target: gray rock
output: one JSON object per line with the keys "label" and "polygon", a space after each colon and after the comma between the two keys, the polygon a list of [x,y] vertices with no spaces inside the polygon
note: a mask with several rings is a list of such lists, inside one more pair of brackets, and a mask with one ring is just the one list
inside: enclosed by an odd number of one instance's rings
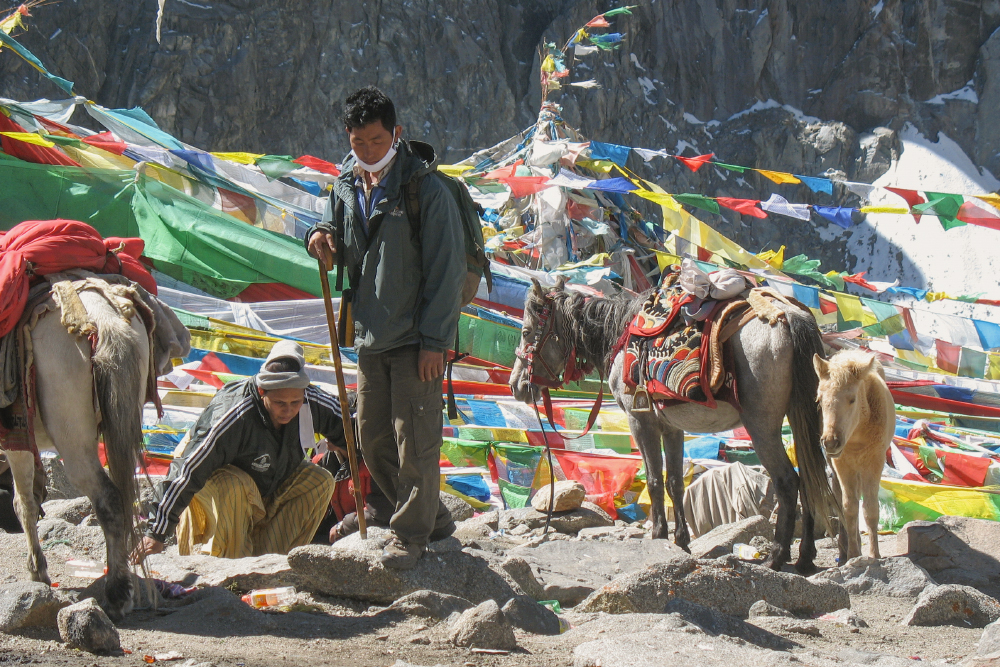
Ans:
{"label": "gray rock", "polygon": [[985,655],[978,655],[969,657],[961,663],[961,667],[1000,667],[1000,651]]}
{"label": "gray rock", "polygon": [[916,603],[901,624],[911,626],[924,626],[957,625],[961,627],[984,627],[1000,619],[1000,602],[970,587],[958,585],[942,585],[925,589],[918,598]]}
{"label": "gray rock", "polygon": [[246,590],[299,585],[299,579],[289,566],[287,556],[275,554],[235,559],[217,558],[200,554],[178,557],[175,547],[170,547],[167,552],[148,557],[147,562],[149,569],[158,572],[158,578],[188,586],[214,586]]}
{"label": "gray rock", "polygon": [[452,519],[456,522],[464,521],[473,517],[475,513],[474,509],[468,502],[449,493],[441,491],[440,496],[441,500],[451,513]]}
{"label": "gray rock", "polygon": [[120,641],[117,629],[94,599],[88,598],[80,602],[64,608],[59,611],[57,620],[60,638],[72,648],[78,648],[93,653],[105,653],[120,650]]}
{"label": "gray rock", "polygon": [[508,600],[501,610],[509,623],[522,630],[541,635],[558,635],[560,631],[560,624],[558,616],[547,607],[540,604],[534,599],[526,595],[520,595]]}
{"label": "gray rock", "polygon": [[46,519],[60,519],[68,522],[74,525],[78,525],[89,515],[93,514],[93,508],[89,498],[84,496],[79,498],[50,500],[42,504]]}
{"label": "gray rock", "polygon": [[576,611],[604,611],[610,613],[661,612],[667,603],[677,596],[727,614],[745,617],[753,603],[761,599],[799,615],[823,613],[850,606],[850,598],[845,588],[833,582],[813,582],[794,574],[778,572],[728,556],[714,561],[699,561],[681,558],[650,566],[643,570],[623,575],[593,593],[577,607]]}
{"label": "gray rock", "polygon": [[65,540],[70,541],[76,536],[76,526],[68,521],[58,518],[50,518],[46,517],[38,521],[37,527],[39,540],[43,543],[52,540]]}
{"label": "gray rock", "polygon": [[52,588],[40,582],[16,582],[0,586],[0,631],[8,633],[24,627],[56,627],[56,617],[60,609],[66,606],[68,602],[60,598]]}
{"label": "gray rock", "polygon": [[452,628],[449,639],[455,646],[464,647],[511,651],[517,648],[516,640],[513,629],[494,600],[487,600],[476,607],[464,611]]}
{"label": "gray rock", "polygon": [[759,617],[754,620],[754,624],[769,632],[780,635],[793,635],[798,634],[816,637],[822,636],[819,626],[812,620],[794,618],[778,617]]}
{"label": "gray rock", "polygon": [[390,604],[401,597],[420,590],[430,590],[465,598],[476,604],[488,599],[506,600],[523,592],[513,581],[501,574],[500,561],[492,554],[475,550],[462,551],[458,541],[451,538],[432,544],[413,570],[400,571],[384,568],[379,561],[379,550],[358,550],[309,545],[295,549],[288,555],[289,565],[305,589],[324,594],[367,601],[378,604]]}
{"label": "gray rock", "polygon": [[739,618],[718,612],[705,606],[682,599],[677,597],[666,605],[664,612],[668,614],[676,614],[685,620],[694,624],[710,635],[724,635],[741,639],[756,645],[771,648],[790,648],[791,644],[769,632],[746,622]]}
{"label": "gray rock", "polygon": [[152,623],[151,628],[159,632],[182,634],[190,635],[194,632],[203,637],[257,636],[273,631],[276,626],[276,619],[290,618],[294,615],[273,616],[262,612],[245,603],[236,595],[227,590],[215,586],[197,590],[185,598],[176,610]]}
{"label": "gray rock", "polygon": [[[576,534],[580,529],[601,526],[614,526],[614,521],[606,512],[596,505],[585,501],[579,508],[565,512],[553,513],[550,526],[555,531],[566,534]],[[509,510],[505,510],[500,513],[499,524],[500,529],[512,530],[519,525],[526,525],[529,529],[544,528],[546,521],[546,513],[540,512],[532,507]]]}
{"label": "gray rock", "polygon": [[950,516],[941,516],[936,522],[916,521],[906,524],[897,535],[897,549],[926,570],[937,580],[940,573],[947,583],[983,586],[984,577],[993,582],[1000,580],[1000,523],[989,520]]}
{"label": "gray rock", "polygon": [[995,621],[986,626],[980,639],[978,646],[978,653],[981,655],[987,655],[995,652],[1000,651],[1000,621]]}
{"label": "gray rock", "polygon": [[539,489],[532,498],[531,504],[533,508],[541,512],[548,512],[550,505],[550,495],[554,486],[554,501],[553,512],[560,512],[578,509],[586,498],[586,490],[582,483],[572,480],[561,480],[552,485],[547,484]]}
{"label": "gray rock", "polygon": [[825,621],[856,628],[864,628],[869,627],[868,623],[854,611],[850,609],[843,609],[819,616],[818,620]]}
{"label": "gray rock", "polygon": [[895,557],[876,559],[865,557],[859,557],[850,560],[844,565],[826,570],[810,577],[811,581],[831,581],[842,585],[853,595],[875,595],[893,597],[916,597],[928,586],[937,584],[926,570],[905,557]]}
{"label": "gray rock", "polygon": [[753,537],[763,537],[770,541],[774,539],[773,527],[765,517],[757,515],[732,523],[719,526],[692,541],[689,546],[692,557],[697,558],[717,558],[733,553],[733,545],[739,543],[749,543]]}
{"label": "gray rock", "polygon": [[46,484],[47,500],[74,499],[83,496],[69,481],[62,461],[56,454],[49,452],[44,452],[41,457],[47,480]]}
{"label": "gray rock", "polygon": [[751,619],[765,617],[778,617],[795,618],[794,614],[786,610],[771,604],[763,600],[759,600],[749,607],[748,616]]}
{"label": "gray rock", "polygon": [[388,609],[412,615],[442,620],[446,619],[453,613],[460,613],[474,606],[471,602],[463,598],[439,593],[435,591],[423,590],[409,594],[395,601]]}
{"label": "gray rock", "polygon": [[[687,554],[668,540],[629,540],[625,542],[610,542],[566,540],[556,540],[521,546],[510,550],[509,557],[521,558],[530,565],[531,576],[541,588],[540,593],[531,582],[521,585],[525,592],[539,600],[558,600],[563,607],[570,607],[576,605],[598,588],[607,584],[622,574],[675,558],[688,558]],[[520,583],[525,579],[519,575],[515,579]]]}

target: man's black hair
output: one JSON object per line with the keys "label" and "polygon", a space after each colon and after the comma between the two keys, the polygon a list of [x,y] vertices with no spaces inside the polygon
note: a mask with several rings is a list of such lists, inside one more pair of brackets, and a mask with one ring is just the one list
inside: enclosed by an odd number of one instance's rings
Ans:
{"label": "man's black hair", "polygon": [[265,367],[265,371],[278,373],[285,372],[298,372],[301,370],[301,366],[294,359],[288,358],[278,358],[267,363]]}
{"label": "man's black hair", "polygon": [[346,99],[342,120],[346,128],[350,130],[368,125],[379,120],[388,132],[393,133],[397,124],[394,103],[380,90],[374,86],[368,86],[353,93]]}

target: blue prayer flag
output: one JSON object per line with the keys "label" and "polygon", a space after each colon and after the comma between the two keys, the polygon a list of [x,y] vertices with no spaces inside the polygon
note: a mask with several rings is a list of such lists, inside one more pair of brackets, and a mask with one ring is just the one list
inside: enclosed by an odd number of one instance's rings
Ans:
{"label": "blue prayer flag", "polygon": [[792,286],[794,298],[810,308],[816,309],[820,309],[819,288],[796,284],[793,283]]}
{"label": "blue prayer flag", "polygon": [[842,207],[831,207],[814,205],[813,209],[824,218],[845,229],[849,229],[853,225],[852,214],[854,209]]}
{"label": "blue prayer flag", "polygon": [[721,445],[724,439],[714,436],[702,436],[684,442],[684,457],[691,459],[718,459]]}
{"label": "blue prayer flag", "polygon": [[173,154],[181,158],[190,164],[210,174],[215,174],[215,169],[211,155],[200,151],[188,150],[174,150],[169,151]]}
{"label": "blue prayer flag", "polygon": [[612,178],[592,181],[587,187],[588,189],[614,193],[627,193],[636,189],[636,186],[627,179],[622,177]]}
{"label": "blue prayer flag", "polygon": [[910,287],[904,287],[897,286],[893,287],[889,287],[886,291],[891,294],[906,294],[918,300],[924,300],[925,296],[929,293],[929,290]]}
{"label": "blue prayer flag", "polygon": [[799,175],[794,175],[809,187],[814,192],[822,192],[833,195],[832,183],[829,179],[821,178],[807,177]]}
{"label": "blue prayer flag", "polygon": [[[596,160],[609,160],[621,166],[625,165],[630,151],[630,147],[593,141],[590,141],[591,159]],[[633,186],[631,190],[637,189]]]}
{"label": "blue prayer flag", "polygon": [[979,335],[983,349],[988,350],[996,348],[1000,348],[1000,325],[990,322],[977,320],[973,320],[974,325]]}

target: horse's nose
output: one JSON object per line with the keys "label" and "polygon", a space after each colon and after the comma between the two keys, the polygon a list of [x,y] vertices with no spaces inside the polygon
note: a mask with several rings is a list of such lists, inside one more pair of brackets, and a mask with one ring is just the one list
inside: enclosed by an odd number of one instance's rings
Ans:
{"label": "horse's nose", "polygon": [[835,456],[840,453],[841,448],[840,439],[835,435],[823,435],[820,440],[822,446],[828,455]]}

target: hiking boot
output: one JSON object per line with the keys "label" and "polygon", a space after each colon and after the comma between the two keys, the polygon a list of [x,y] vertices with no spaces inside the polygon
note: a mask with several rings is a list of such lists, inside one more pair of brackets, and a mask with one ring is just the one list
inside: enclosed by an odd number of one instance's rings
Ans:
{"label": "hiking boot", "polygon": [[394,537],[385,544],[380,561],[384,567],[397,570],[409,570],[415,567],[425,551],[426,547],[422,545],[416,545],[405,542],[397,537]]}
{"label": "hiking boot", "polygon": [[[360,528],[356,512],[352,512],[344,516],[341,521],[332,527],[329,533],[329,543],[332,544],[341,539],[359,531]],[[367,507],[365,511],[366,527],[380,527],[385,525],[374,518],[374,513]],[[381,549],[387,538],[382,538],[378,545]]]}
{"label": "hiking boot", "polygon": [[452,520],[445,525],[439,528],[435,528],[429,536],[429,542],[435,542],[449,537],[456,531],[456,523]]}

